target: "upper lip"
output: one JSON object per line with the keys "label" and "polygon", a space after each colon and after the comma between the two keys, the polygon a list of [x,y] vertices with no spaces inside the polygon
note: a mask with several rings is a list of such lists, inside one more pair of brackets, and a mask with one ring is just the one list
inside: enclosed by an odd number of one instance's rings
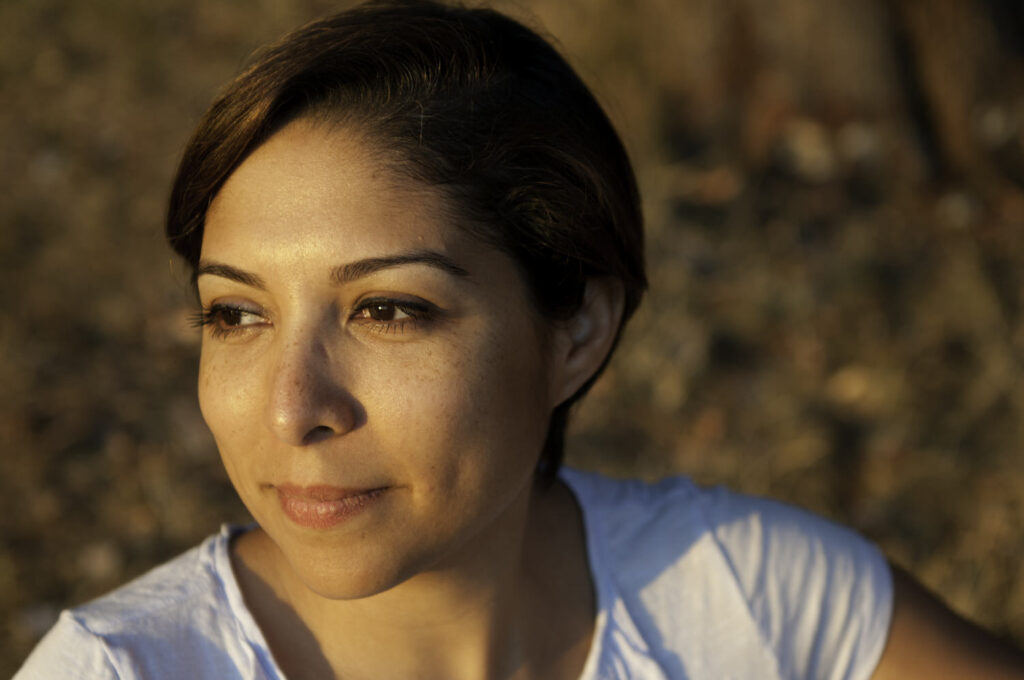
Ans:
{"label": "upper lip", "polygon": [[312,502],[325,502],[336,501],[377,491],[386,487],[380,486],[371,486],[358,488],[348,487],[339,487],[328,485],[312,485],[306,486],[291,484],[273,485],[277,491],[287,496]]}

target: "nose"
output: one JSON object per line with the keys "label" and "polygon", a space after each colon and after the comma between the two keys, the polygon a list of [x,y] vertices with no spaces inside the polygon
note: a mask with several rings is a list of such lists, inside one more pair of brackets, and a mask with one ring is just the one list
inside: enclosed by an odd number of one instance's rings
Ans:
{"label": "nose", "polygon": [[278,353],[269,381],[266,420],[270,429],[277,438],[291,446],[304,446],[345,434],[358,426],[363,418],[361,407],[345,387],[340,367],[333,364],[323,343],[295,341],[283,346]]}

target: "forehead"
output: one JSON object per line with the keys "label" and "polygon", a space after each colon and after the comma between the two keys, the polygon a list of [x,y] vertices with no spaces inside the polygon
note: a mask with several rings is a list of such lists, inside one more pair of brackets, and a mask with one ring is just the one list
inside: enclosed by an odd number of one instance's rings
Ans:
{"label": "forehead", "polygon": [[403,177],[383,161],[384,155],[361,135],[347,129],[299,119],[282,129],[255,150],[230,176],[207,210],[202,249],[204,256],[225,250],[236,251],[272,245],[278,257],[286,257],[290,251],[317,249],[342,250],[347,259],[377,255],[379,251],[414,245],[445,250],[466,239],[462,231],[454,228],[449,202],[439,189]]}

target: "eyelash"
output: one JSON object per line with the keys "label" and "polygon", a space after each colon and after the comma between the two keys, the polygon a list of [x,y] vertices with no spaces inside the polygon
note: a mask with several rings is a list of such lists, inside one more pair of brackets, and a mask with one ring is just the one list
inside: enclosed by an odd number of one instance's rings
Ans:
{"label": "eyelash", "polygon": [[231,315],[238,317],[246,315],[260,316],[260,312],[229,304],[213,304],[195,313],[192,318],[192,326],[200,328],[208,327],[212,338],[222,338],[245,331],[250,326],[239,323],[228,323],[227,319]]}
{"label": "eyelash", "polygon": [[[432,320],[437,311],[432,305],[422,302],[380,297],[374,297],[360,301],[349,317],[351,321],[366,325],[370,330],[383,334],[403,333],[407,330],[414,329]],[[236,305],[215,303],[195,313],[191,319],[193,327],[201,328],[208,327],[213,338],[222,338],[245,332],[248,328],[260,324],[242,324],[238,319],[241,315],[262,316],[262,311],[256,311]],[[401,319],[375,319],[371,316],[361,316],[376,307],[379,311],[381,307],[387,308],[391,316],[397,311],[407,316]],[[235,323],[228,323],[228,316],[236,316]]]}

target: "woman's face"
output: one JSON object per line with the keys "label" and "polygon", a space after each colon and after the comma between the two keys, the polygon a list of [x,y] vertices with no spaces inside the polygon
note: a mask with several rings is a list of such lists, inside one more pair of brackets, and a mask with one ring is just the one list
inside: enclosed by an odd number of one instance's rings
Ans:
{"label": "woman's face", "polygon": [[381,592],[415,574],[456,564],[483,537],[511,530],[525,510],[552,407],[567,396],[558,370],[551,367],[552,346],[559,344],[532,307],[513,261],[457,229],[437,191],[402,180],[374,159],[374,151],[352,134],[297,120],[257,149],[230,177],[208,210],[197,279],[205,323],[199,379],[199,401],[231,480],[249,510],[302,581],[319,594],[342,599]]}

